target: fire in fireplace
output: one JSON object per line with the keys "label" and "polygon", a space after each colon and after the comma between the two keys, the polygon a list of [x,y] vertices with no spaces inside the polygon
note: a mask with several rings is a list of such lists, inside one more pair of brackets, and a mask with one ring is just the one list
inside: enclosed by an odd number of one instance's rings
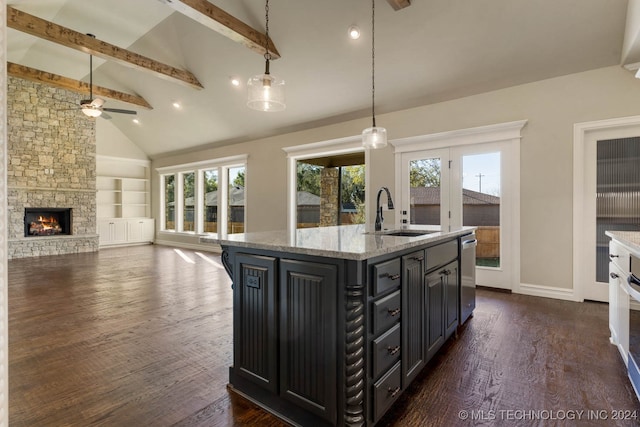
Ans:
{"label": "fire in fireplace", "polygon": [[71,235],[71,226],[72,210],[69,208],[25,208],[24,225],[25,233],[25,237],[47,236],[60,235]]}

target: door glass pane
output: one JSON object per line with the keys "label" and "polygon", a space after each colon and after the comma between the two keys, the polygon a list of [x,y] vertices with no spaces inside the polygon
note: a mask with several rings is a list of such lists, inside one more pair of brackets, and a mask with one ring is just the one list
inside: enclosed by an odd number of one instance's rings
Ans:
{"label": "door glass pane", "polygon": [[245,204],[245,166],[228,168],[228,180],[229,184],[228,197],[228,207],[227,232],[230,234],[244,232],[244,220],[245,216],[244,212]]}
{"label": "door glass pane", "polygon": [[608,282],[608,252],[609,237],[605,235],[605,231],[640,231],[640,167],[640,137],[598,141],[597,146],[596,229],[596,282]]}
{"label": "door glass pane", "polygon": [[213,169],[203,171],[204,187],[204,191],[203,222],[204,227],[203,230],[206,233],[217,233],[217,222],[218,204],[217,200],[218,192],[218,169]]}
{"label": "door glass pane", "polygon": [[175,175],[166,175],[164,176],[165,210],[165,222],[165,230],[175,230],[175,218],[174,220],[175,212]]}
{"label": "door glass pane", "polygon": [[183,174],[183,204],[184,208],[183,213],[183,224],[182,231],[194,231],[194,216],[195,194],[195,173],[193,172]]}
{"label": "door glass pane", "polygon": [[462,221],[464,226],[477,226],[476,236],[478,243],[476,251],[476,262],[477,266],[494,267],[500,267],[500,207],[501,187],[500,152],[488,153],[463,156],[462,161],[462,210]]}
{"label": "door glass pane", "polygon": [[410,224],[431,225],[441,225],[441,158],[427,158],[426,159],[412,160],[409,165],[410,203]]}

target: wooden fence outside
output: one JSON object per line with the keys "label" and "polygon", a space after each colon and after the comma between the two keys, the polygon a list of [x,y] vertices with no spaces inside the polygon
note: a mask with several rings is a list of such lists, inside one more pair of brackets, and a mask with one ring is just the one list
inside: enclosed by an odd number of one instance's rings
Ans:
{"label": "wooden fence outside", "polygon": [[478,245],[476,249],[476,258],[496,258],[500,257],[500,226],[479,226],[476,232],[476,238],[478,242]]}

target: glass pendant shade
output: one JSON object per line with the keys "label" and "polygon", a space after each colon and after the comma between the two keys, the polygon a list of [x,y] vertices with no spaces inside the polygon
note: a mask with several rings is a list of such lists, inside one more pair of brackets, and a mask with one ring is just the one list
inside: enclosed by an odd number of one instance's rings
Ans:
{"label": "glass pendant shade", "polygon": [[248,97],[247,106],[251,109],[270,112],[282,111],[286,108],[284,92],[285,82],[270,74],[262,74],[251,77],[248,81],[247,86]]}
{"label": "glass pendant shade", "polygon": [[84,107],[83,106],[82,111],[86,116],[94,118],[98,117],[102,114],[102,110],[96,108],[88,107]]}
{"label": "glass pendant shade", "polygon": [[362,133],[362,143],[364,148],[369,149],[375,149],[382,148],[387,146],[387,132],[385,128],[379,127],[374,127],[365,128]]}

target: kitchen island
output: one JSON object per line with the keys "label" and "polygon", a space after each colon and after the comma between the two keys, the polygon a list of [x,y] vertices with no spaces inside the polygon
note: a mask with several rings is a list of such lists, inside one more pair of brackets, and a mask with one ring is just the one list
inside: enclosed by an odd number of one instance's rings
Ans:
{"label": "kitchen island", "polygon": [[457,332],[460,316],[460,237],[473,232],[474,228],[465,227],[449,232],[430,230],[403,231],[392,236],[390,232],[366,233],[362,225],[299,229],[294,234],[284,231],[237,234],[217,240],[203,238],[202,242],[219,243],[223,250],[222,261],[233,282],[233,304],[234,358],[230,373],[230,388],[293,425],[340,426],[373,425],[378,421],[450,336]]}

